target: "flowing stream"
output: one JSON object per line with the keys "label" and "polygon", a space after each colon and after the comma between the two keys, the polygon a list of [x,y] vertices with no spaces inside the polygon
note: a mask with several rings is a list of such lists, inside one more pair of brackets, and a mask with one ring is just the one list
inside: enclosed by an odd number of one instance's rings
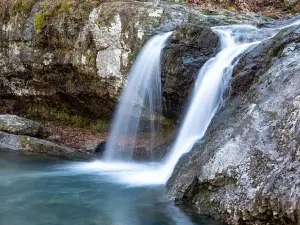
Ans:
{"label": "flowing stream", "polygon": [[[214,115],[222,102],[225,91],[228,87],[228,83],[231,77],[233,67],[237,62],[239,56],[250,48],[258,44],[262,41],[275,35],[278,31],[273,29],[259,29],[250,25],[234,25],[230,26],[214,27],[213,30],[219,35],[221,44],[220,50],[218,54],[206,62],[199,72],[190,101],[190,103],[184,120],[180,128],[175,142],[171,151],[164,161],[157,163],[137,163],[127,160],[111,160],[117,158],[110,158],[110,161],[97,161],[89,163],[75,163],[69,166],[69,170],[94,173],[99,175],[113,178],[114,182],[133,187],[141,186],[162,185],[166,183],[180,157],[191,149],[195,143],[201,139],[205,133]],[[158,37],[160,45],[155,50],[159,52],[155,55],[160,57],[162,50],[171,33],[167,33]],[[135,64],[141,63],[142,56],[148,58],[153,56],[142,54],[151,50],[146,49],[158,39],[154,36],[146,45],[143,49]],[[136,65],[133,70],[135,74],[131,76],[143,74],[135,71]],[[131,84],[129,84],[125,91],[125,96]],[[119,141],[114,140],[114,145]],[[110,146],[106,151],[111,151]],[[114,149],[111,152],[116,153]],[[160,64],[155,64],[156,67]]]}
{"label": "flowing stream", "polygon": [[234,25],[236,26],[215,27],[213,30],[220,36],[221,44],[221,50],[217,55],[206,62],[199,72],[191,98],[191,102],[173,147],[162,170],[165,175],[166,179],[171,176],[171,174],[177,162],[182,155],[190,150],[196,142],[200,140],[204,135],[212,119],[220,105],[223,99],[224,92],[228,87],[228,83],[231,77],[232,71],[235,64],[234,61],[240,54],[244,52],[252,46],[261,43],[253,34],[256,33],[258,29],[249,25]]}
{"label": "flowing stream", "polygon": [[[136,163],[130,160],[133,152],[125,153],[122,145],[123,137],[126,141],[126,149],[132,149],[136,142],[135,138],[141,129],[141,124],[152,132],[158,128],[149,117],[160,113],[161,96],[160,77],[160,62],[161,52],[172,32],[156,35],[149,40],[139,55],[131,72],[128,83],[117,110],[105,156],[105,160],[86,163],[78,162],[68,162],[52,159],[0,152],[0,225],[69,225],[73,224],[96,225],[174,225],[219,224],[207,218],[201,218],[184,213],[165,197],[165,184],[182,154],[190,151],[194,144],[203,137],[214,115],[224,100],[233,69],[240,55],[261,42],[275,35],[279,30],[289,26],[299,24],[300,19],[290,24],[285,24],[280,27],[259,29],[249,25],[242,25],[215,27],[213,29],[220,37],[221,44],[219,53],[208,61],[200,70],[190,99],[190,103],[173,147],[166,160],[158,163]],[[145,114],[147,119],[149,124],[145,125],[144,118]],[[128,135],[134,138],[128,141]]]}

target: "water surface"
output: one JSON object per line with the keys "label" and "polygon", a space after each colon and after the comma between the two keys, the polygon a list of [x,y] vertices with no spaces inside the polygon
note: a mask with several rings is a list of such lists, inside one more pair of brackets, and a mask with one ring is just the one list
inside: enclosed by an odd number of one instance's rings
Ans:
{"label": "water surface", "polygon": [[14,153],[0,152],[0,225],[7,225],[114,225],[171,225],[175,224],[184,225],[220,225],[217,222],[205,217],[201,217],[191,214],[187,214],[182,211],[166,198],[166,194],[164,186],[137,187],[129,187],[115,182],[106,175],[102,177],[101,173],[75,173],[69,170],[63,169],[68,167],[69,162],[38,156],[27,156],[22,154]]}

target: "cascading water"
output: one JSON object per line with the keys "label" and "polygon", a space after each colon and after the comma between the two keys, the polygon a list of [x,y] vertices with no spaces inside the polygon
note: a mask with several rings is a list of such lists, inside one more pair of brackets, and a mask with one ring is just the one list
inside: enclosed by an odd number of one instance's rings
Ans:
{"label": "cascading water", "polygon": [[246,51],[249,47],[259,43],[259,41],[239,43],[238,39],[243,37],[242,35],[246,30],[249,35],[249,32],[257,31],[257,28],[250,26],[236,26],[213,28],[214,31],[219,34],[221,42],[221,50],[216,57],[210,59],[201,69],[198,75],[192,95],[191,102],[177,138],[171,152],[170,152],[164,167],[164,171],[165,177],[170,177],[175,166],[180,157],[191,149],[195,143],[203,137],[213,117],[221,102],[224,91],[228,86],[228,82],[231,76],[234,65],[233,62],[240,54]]}
{"label": "cascading water", "polygon": [[[134,64],[130,73],[128,83],[122,96],[116,112],[105,152],[105,160],[112,161],[118,160],[127,161],[132,158],[132,150],[136,145],[136,140],[140,129],[146,130],[148,133],[152,134],[156,133],[159,128],[159,126],[155,115],[161,115],[161,105],[162,101],[161,94],[161,78],[160,74],[161,60],[161,52],[172,32],[162,34],[158,34],[150,39],[140,52]],[[152,137],[150,139],[150,147],[152,147],[154,141]]]}
{"label": "cascading water", "polygon": [[[231,77],[232,71],[234,66],[237,62],[239,56],[250,48],[267,39],[272,37],[282,29],[294,25],[300,24],[300,19],[274,28],[269,28],[259,29],[250,25],[239,25],[215,27],[212,29],[220,36],[221,44],[221,50],[215,57],[206,62],[199,72],[192,94],[190,104],[178,134],[174,145],[166,160],[159,163],[143,163],[143,164],[123,162],[103,162],[99,161],[91,163],[80,163],[75,166],[80,171],[84,170],[90,172],[92,171],[108,177],[114,182],[118,182],[136,186],[165,184],[168,179],[171,175],[176,164],[181,156],[192,148],[194,144],[203,137],[213,117],[223,100],[224,92],[228,87],[228,83]],[[163,48],[165,40],[172,34],[168,33],[162,36],[165,38],[159,50]],[[136,88],[129,84],[125,91],[130,92],[129,88]],[[121,117],[118,109],[117,120]],[[155,57],[160,57],[160,54],[155,53]],[[160,71],[158,62],[156,69]],[[124,105],[127,111],[129,111],[128,106]],[[114,143],[119,143],[116,138]],[[73,164],[72,169],[75,169]]]}

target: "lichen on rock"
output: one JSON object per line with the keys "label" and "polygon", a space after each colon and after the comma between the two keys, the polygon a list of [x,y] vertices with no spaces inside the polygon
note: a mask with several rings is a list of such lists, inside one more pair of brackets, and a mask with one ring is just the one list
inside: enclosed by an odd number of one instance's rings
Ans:
{"label": "lichen on rock", "polygon": [[8,132],[14,134],[22,135],[26,135],[36,137],[41,137],[46,135],[46,131],[43,125],[34,121],[33,121],[23,118],[13,115],[0,115],[0,131]]}

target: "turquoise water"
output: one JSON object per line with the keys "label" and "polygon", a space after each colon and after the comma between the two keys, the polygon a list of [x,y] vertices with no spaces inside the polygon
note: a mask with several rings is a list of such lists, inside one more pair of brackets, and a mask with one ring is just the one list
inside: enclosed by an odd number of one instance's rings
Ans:
{"label": "turquoise water", "polygon": [[74,173],[61,169],[65,167],[69,162],[38,156],[28,156],[16,153],[12,153],[0,152],[0,224],[3,225],[171,225],[175,224],[182,225],[220,225],[217,222],[205,217],[198,217],[190,213],[187,214],[182,211],[166,198],[165,188],[163,186],[147,187],[127,187],[123,185],[115,183],[106,176],[86,173]]}

